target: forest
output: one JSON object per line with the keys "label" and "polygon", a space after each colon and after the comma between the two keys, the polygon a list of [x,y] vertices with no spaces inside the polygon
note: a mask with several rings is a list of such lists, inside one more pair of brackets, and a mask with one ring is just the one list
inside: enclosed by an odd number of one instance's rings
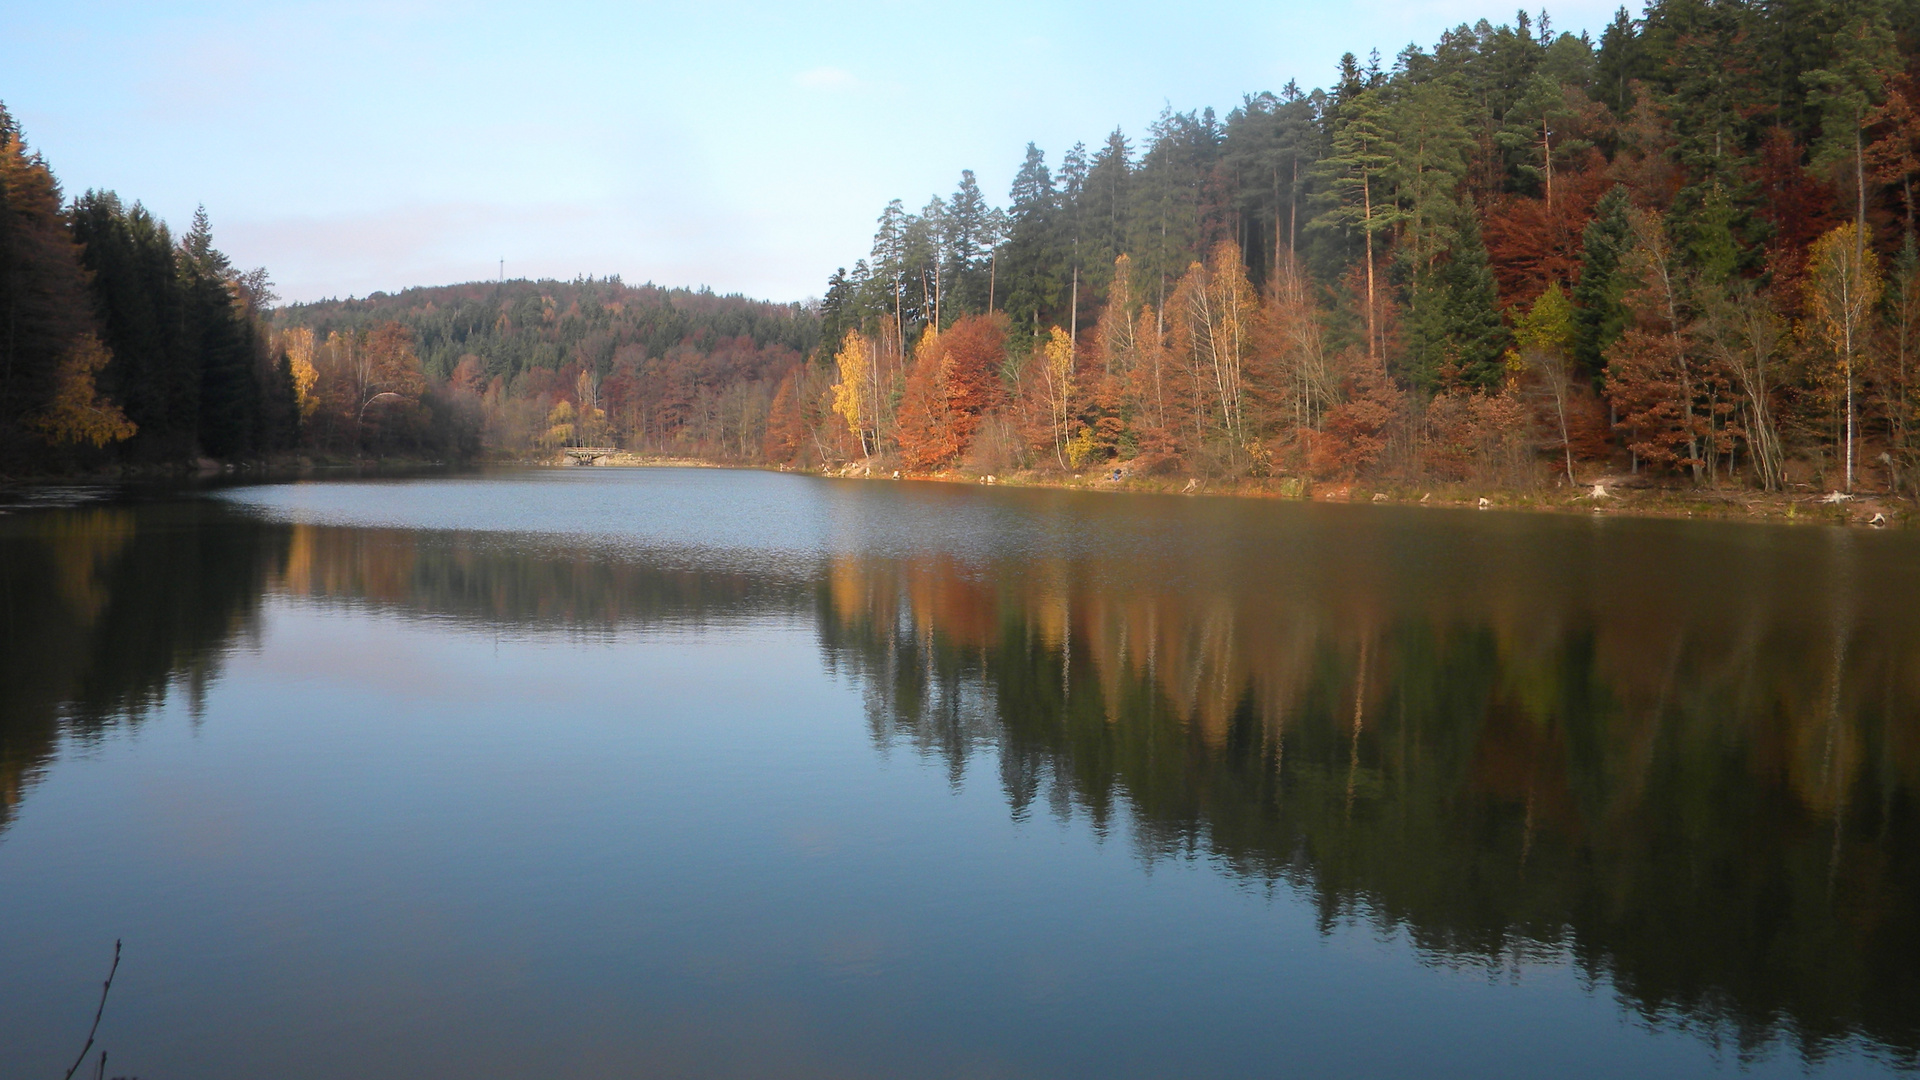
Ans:
{"label": "forest", "polygon": [[208,216],[200,210],[186,234],[177,237],[139,204],[124,204],[114,193],[89,191],[67,204],[49,165],[28,147],[10,115],[0,107],[0,475],[81,470],[107,462],[137,465],[177,464],[203,457],[232,461],[255,458],[292,445],[296,432],[290,371],[273,350],[266,313],[275,298],[265,270],[240,271],[213,245]]}
{"label": "forest", "polygon": [[897,201],[884,208],[870,255],[830,277],[821,309],[825,347],[780,383],[770,409],[767,458],[805,463],[853,460],[915,469],[1168,471],[1203,476],[1291,475],[1530,485],[1619,469],[1694,485],[1906,489],[1915,459],[1913,360],[1920,306],[1913,200],[1920,148],[1915,79],[1920,7],[1867,0],[1755,3],[1660,0],[1635,20],[1623,8],[1598,39],[1553,31],[1548,15],[1459,27],[1392,59],[1341,57],[1331,89],[1252,94],[1227,114],[1163,111],[1138,148],[1121,132],[1066,150],[1054,167],[1030,144],[1003,209],[988,208],[971,173],[916,214]]}
{"label": "forest", "polygon": [[[817,347],[819,319],[803,305],[770,303],[698,290],[625,285],[617,277],[566,282],[514,280],[405,290],[399,294],[283,307],[275,312],[276,340],[296,371],[306,445],[338,454],[410,440],[416,450],[530,455],[561,445],[619,445],[635,451],[736,461],[757,461],[765,437],[767,409],[776,382]],[[417,404],[424,392],[448,403],[458,420],[452,432],[436,428]],[[366,401],[377,401],[363,420],[357,412]]]}
{"label": "forest", "polygon": [[897,199],[882,210],[869,254],[828,276],[821,299],[792,305],[604,279],[475,283],[276,308],[266,271],[239,272],[213,246],[204,214],[178,239],[139,205],[91,190],[71,202],[10,120],[0,121],[0,304],[8,324],[0,364],[0,469],[271,456],[525,457],[583,444],[742,463],[905,470],[1395,480],[1528,487],[1628,472],[1681,486],[1909,492],[1916,460],[1914,351],[1920,346],[1920,258],[1913,205],[1920,164],[1920,4],[1913,0],[1657,1],[1635,19],[1623,8],[1597,37],[1555,31],[1547,14],[1460,26],[1392,58],[1342,56],[1326,89],[1252,93],[1228,112],[1164,110],[1136,144],[1122,129],[1049,159],[1029,144],[1003,207],[993,206],[970,171],[916,212]]}
{"label": "forest", "polygon": [[204,208],[181,237],[140,204],[90,190],[67,202],[51,167],[0,109],[0,476],[384,457],[415,461],[471,459],[486,451],[529,454],[562,442],[619,438],[625,446],[749,461],[759,456],[774,383],[818,343],[818,317],[806,307],[607,280],[490,282],[279,307],[266,269],[242,271],[215,247]]}

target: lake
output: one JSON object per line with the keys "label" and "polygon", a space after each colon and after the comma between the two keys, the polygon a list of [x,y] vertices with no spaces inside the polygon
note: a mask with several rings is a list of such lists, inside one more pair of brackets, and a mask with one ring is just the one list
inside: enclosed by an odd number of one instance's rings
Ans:
{"label": "lake", "polygon": [[1920,536],[1839,529],[1005,489],[710,470],[574,468],[161,493],[67,490],[14,501],[0,528],[0,1078],[61,1076],[83,1044],[116,939],[126,946],[98,1034],[111,1077],[607,1077],[1880,1076],[1914,1070],[1920,1050]]}

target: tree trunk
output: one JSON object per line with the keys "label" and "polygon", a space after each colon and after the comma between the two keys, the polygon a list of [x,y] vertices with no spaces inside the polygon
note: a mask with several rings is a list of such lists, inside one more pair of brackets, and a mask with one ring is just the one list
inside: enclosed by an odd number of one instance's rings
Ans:
{"label": "tree trunk", "polygon": [[1543,154],[1545,169],[1545,189],[1547,218],[1551,222],[1553,211],[1553,169],[1551,155],[1551,132],[1543,117]]}
{"label": "tree trunk", "polygon": [[1363,228],[1365,244],[1367,300],[1368,352],[1369,359],[1377,359],[1377,334],[1375,300],[1375,271],[1371,214],[1370,184],[1366,181],[1363,173]]}

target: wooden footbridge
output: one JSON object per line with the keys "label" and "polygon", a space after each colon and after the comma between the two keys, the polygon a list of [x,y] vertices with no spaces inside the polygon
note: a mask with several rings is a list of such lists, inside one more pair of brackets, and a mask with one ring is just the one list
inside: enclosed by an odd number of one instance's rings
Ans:
{"label": "wooden footbridge", "polygon": [[596,463],[599,459],[610,456],[618,452],[617,448],[607,447],[564,447],[563,452],[567,458],[571,459],[573,464],[590,466]]}

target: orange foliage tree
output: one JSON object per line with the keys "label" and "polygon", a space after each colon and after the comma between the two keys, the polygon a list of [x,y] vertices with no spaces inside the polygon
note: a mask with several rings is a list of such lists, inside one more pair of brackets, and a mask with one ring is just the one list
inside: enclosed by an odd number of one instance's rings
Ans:
{"label": "orange foliage tree", "polygon": [[1313,471],[1320,476],[1351,479],[1378,462],[1389,442],[1395,425],[1402,417],[1406,395],[1396,387],[1377,358],[1358,353],[1350,359],[1347,375],[1342,384],[1342,400],[1327,411],[1323,429],[1311,435],[1310,461]]}
{"label": "orange foliage tree", "polygon": [[984,416],[1003,402],[1005,394],[1000,372],[1006,357],[1006,327],[1002,316],[970,315],[957,320],[944,332],[926,334],[917,350],[901,402],[898,437],[903,463],[914,469],[934,469],[950,464],[970,449]]}
{"label": "orange foliage tree", "polygon": [[[1660,466],[1687,468],[1696,484],[1705,479],[1710,455],[1715,449],[1711,403],[1703,411],[1701,398],[1710,396],[1712,381],[1689,334],[1690,325],[1683,309],[1681,270],[1665,234],[1665,222],[1659,213],[1634,211],[1631,216],[1635,243],[1621,271],[1638,284],[1623,298],[1631,323],[1606,353],[1605,387],[1636,459]],[[1732,404],[1730,393],[1723,396],[1729,410]]]}

